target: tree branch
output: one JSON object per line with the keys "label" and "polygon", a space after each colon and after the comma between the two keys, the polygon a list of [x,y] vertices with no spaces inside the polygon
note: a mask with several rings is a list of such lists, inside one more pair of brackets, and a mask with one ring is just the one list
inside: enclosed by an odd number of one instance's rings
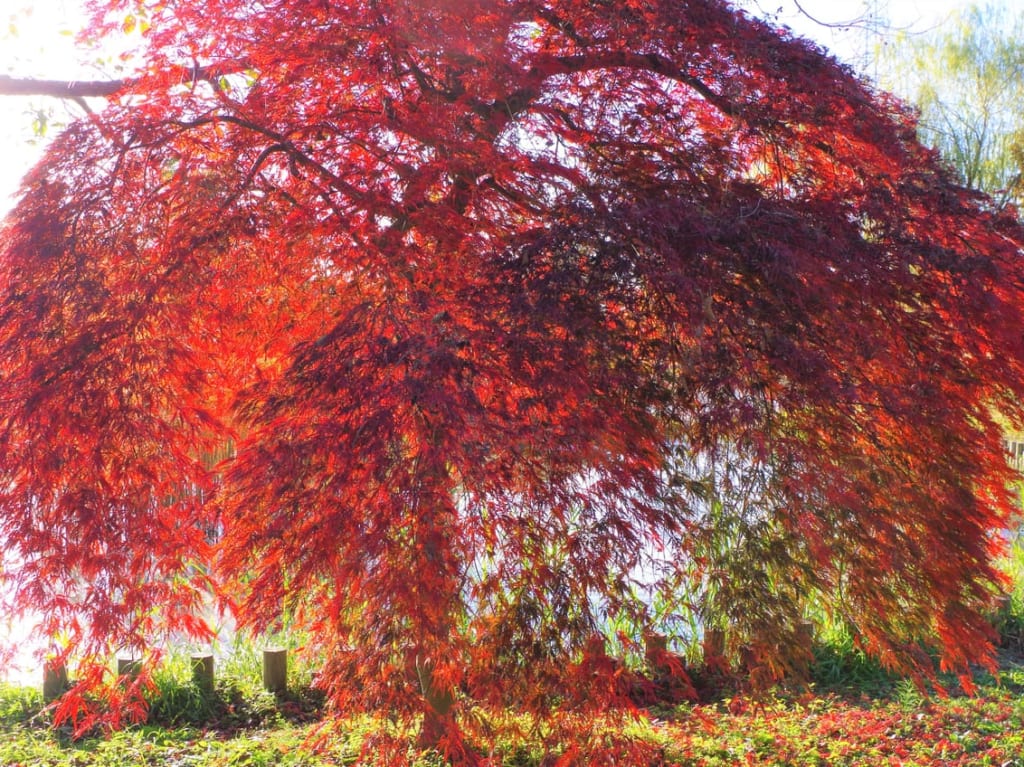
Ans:
{"label": "tree branch", "polygon": [[732,102],[698,78],[683,71],[667,58],[655,53],[645,54],[626,51],[608,51],[564,56],[538,56],[532,62],[536,70],[545,77],[555,74],[583,72],[606,68],[622,68],[644,70],[672,79],[688,86],[721,111],[731,117],[741,117],[742,106]]}
{"label": "tree branch", "polygon": [[[139,81],[139,78],[100,80],[61,80],[12,77],[0,74],[0,96],[43,96],[61,99],[80,100],[86,98],[96,98],[109,97],[130,88]],[[246,71],[248,67],[244,62],[229,61],[202,67],[177,66],[170,72],[170,76],[177,76],[181,84],[204,81],[208,82],[215,81],[221,77]]]}
{"label": "tree branch", "polygon": [[63,99],[79,99],[93,97],[106,97],[114,94],[128,86],[131,81],[125,80],[81,81],[69,81],[11,77],[0,75],[0,96],[44,96]]}

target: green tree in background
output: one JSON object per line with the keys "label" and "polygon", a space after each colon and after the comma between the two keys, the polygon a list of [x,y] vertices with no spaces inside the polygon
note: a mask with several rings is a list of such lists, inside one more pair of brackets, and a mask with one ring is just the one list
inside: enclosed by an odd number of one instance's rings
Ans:
{"label": "green tree in background", "polygon": [[1002,5],[972,6],[956,14],[946,23],[923,34],[903,33],[879,51],[882,87],[896,91],[917,105],[921,113],[919,136],[922,142],[939,150],[952,165],[966,185],[989,193],[998,207],[1024,200],[1022,173],[1024,169],[1024,12]]}

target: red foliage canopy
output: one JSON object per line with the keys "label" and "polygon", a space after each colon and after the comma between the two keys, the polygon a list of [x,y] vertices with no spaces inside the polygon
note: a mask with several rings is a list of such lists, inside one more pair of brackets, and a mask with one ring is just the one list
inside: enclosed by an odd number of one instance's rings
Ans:
{"label": "red foliage canopy", "polygon": [[[988,652],[982,611],[999,576],[992,567],[993,535],[1009,514],[1008,472],[994,411],[1020,418],[1024,376],[1022,229],[955,181],[935,155],[916,143],[910,113],[813,48],[711,0],[273,0],[152,3],[141,74],[112,91],[102,111],[69,127],[29,176],[0,241],[0,514],[12,610],[41,610],[48,631],[71,628],[76,653],[150,644],[164,629],[205,635],[198,611],[210,593],[234,603],[243,626],[262,632],[289,615],[326,651],[322,680],[342,712],[377,707],[414,715],[427,699],[457,691],[455,706],[585,709],[618,701],[617,666],[594,659],[594,636],[613,624],[658,629],[657,603],[697,610],[707,624],[728,624],[731,645],[754,644],[771,668],[810,599],[852,624],[867,647],[890,663],[919,668],[921,642],[957,669]],[[93,0],[101,27],[134,3]]]}

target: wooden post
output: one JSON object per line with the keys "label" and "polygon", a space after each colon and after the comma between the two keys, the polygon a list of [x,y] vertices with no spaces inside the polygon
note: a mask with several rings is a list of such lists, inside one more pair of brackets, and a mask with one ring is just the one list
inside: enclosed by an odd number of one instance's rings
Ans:
{"label": "wooden post", "polygon": [[760,675],[762,664],[762,652],[760,646],[753,644],[743,644],[740,648],[739,652],[741,669],[750,676]]}
{"label": "wooden post", "polygon": [[803,620],[797,624],[795,633],[798,645],[802,649],[810,650],[812,648],[814,639],[814,625],[812,621]]}
{"label": "wooden post", "polygon": [[653,632],[646,632],[644,636],[644,654],[647,671],[655,677],[669,673],[670,670],[666,662],[668,658],[668,640],[667,636]]}
{"label": "wooden post", "polygon": [[207,653],[201,654],[193,654],[191,657],[192,679],[197,688],[207,695],[212,695],[214,688],[214,655]]}
{"label": "wooden post", "polygon": [[126,677],[129,679],[135,679],[141,671],[142,663],[141,659],[128,657],[130,658],[117,657],[117,671],[118,677]]}
{"label": "wooden post", "polygon": [[789,661],[791,665],[791,673],[797,682],[804,683],[810,679],[810,670],[814,657],[814,645],[815,627],[811,621],[803,620],[796,624],[794,635],[795,645],[791,650]]}
{"label": "wooden post", "polygon": [[49,703],[60,697],[69,688],[69,681],[66,666],[56,659],[49,659],[44,662],[43,687],[43,698],[45,703]]}
{"label": "wooden post", "polygon": [[994,623],[1005,619],[1009,613],[1012,605],[1012,600],[1010,594],[999,594],[993,601],[991,611],[992,618],[989,621]]}
{"label": "wooden post", "polygon": [[728,671],[728,666],[725,656],[726,642],[725,631],[720,628],[709,628],[705,629],[702,644],[703,658],[705,668],[720,671]]}
{"label": "wooden post", "polygon": [[263,655],[262,673],[264,687],[267,691],[275,693],[283,693],[287,688],[287,650],[279,647],[264,648]]}

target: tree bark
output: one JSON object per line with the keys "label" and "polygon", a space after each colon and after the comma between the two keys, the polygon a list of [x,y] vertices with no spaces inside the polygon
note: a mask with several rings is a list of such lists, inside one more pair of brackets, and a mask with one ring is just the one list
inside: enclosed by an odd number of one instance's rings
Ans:
{"label": "tree bark", "polygon": [[120,80],[86,81],[21,78],[0,75],[0,96],[44,96],[62,99],[77,99],[93,97],[106,97],[112,95],[125,88],[130,81]]}
{"label": "tree bark", "polygon": [[[142,78],[131,78],[100,80],[74,80],[25,78],[0,75],[0,96],[41,96],[61,99],[78,100],[85,98],[103,98],[112,96],[133,87]],[[184,84],[203,81],[215,82],[221,77],[246,71],[248,67],[244,62],[229,61],[203,67],[174,66],[166,74]]]}
{"label": "tree bark", "polygon": [[454,695],[452,691],[435,684],[432,663],[423,661],[417,656],[415,663],[417,677],[424,700],[424,716],[417,742],[421,748],[436,748],[447,732],[451,719],[451,710],[454,704]]}

